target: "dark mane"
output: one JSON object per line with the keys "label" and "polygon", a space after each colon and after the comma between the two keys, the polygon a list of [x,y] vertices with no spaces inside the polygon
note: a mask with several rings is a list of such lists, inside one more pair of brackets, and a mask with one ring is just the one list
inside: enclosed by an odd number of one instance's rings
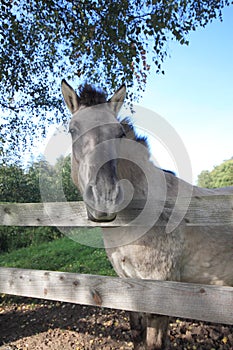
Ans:
{"label": "dark mane", "polygon": [[107,97],[105,92],[93,86],[86,83],[86,84],[80,86],[78,90],[79,103],[84,106],[88,107],[103,103],[107,102]]}
{"label": "dark mane", "polygon": [[126,137],[130,139],[134,140],[144,145],[145,147],[149,149],[148,141],[146,136],[139,136],[135,131],[133,124],[130,119],[126,117],[121,121],[120,122],[123,127]]}
{"label": "dark mane", "polygon": [[170,170],[162,169],[163,171],[164,172],[172,175],[176,177],[176,173],[175,172]]}
{"label": "dark mane", "polygon": [[[139,136],[135,131],[134,126],[130,119],[126,117],[121,121],[120,122],[124,129],[124,130],[126,137],[126,138],[134,140],[138,142],[146,147],[148,151],[148,156],[150,152],[150,148],[148,142],[147,136]],[[168,173],[172,175],[176,176],[175,172],[171,171],[172,170],[161,169],[163,172]]]}

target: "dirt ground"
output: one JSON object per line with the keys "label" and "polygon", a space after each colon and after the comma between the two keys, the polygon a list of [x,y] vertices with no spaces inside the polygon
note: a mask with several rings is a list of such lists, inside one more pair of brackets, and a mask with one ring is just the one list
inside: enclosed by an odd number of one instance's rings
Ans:
{"label": "dirt ground", "polygon": [[[122,311],[83,306],[65,303],[42,301],[22,298],[17,303],[5,304],[0,304],[0,350],[45,350],[49,349],[58,350],[128,350],[133,349],[128,318],[128,314]],[[169,335],[171,343],[170,350],[180,349],[185,350],[233,350],[233,326],[219,325],[197,322],[172,319],[170,325]]]}

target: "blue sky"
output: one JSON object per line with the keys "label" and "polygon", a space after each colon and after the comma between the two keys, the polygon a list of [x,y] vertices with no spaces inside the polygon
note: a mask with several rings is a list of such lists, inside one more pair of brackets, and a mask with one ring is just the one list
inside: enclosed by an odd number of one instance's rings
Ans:
{"label": "blue sky", "polygon": [[[193,176],[193,183],[195,183],[198,174],[203,170],[211,170],[222,161],[233,157],[233,6],[223,9],[223,22],[215,20],[205,28],[200,28],[189,35],[189,46],[182,46],[175,42],[169,44],[169,56],[164,64],[165,76],[151,74],[143,97],[139,105],[151,109],[166,119],[169,124],[173,126],[183,141],[191,161]],[[176,170],[168,156],[160,150],[158,143],[152,141],[152,153],[162,167]],[[138,117],[137,124],[143,126],[144,121]],[[153,130],[156,130],[156,125],[152,125]]]}

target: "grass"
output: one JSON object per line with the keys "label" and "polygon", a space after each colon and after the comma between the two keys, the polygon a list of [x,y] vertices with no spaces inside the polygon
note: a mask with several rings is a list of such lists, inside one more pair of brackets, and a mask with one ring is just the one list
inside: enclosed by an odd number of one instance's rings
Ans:
{"label": "grass", "polygon": [[25,248],[18,249],[8,253],[4,253],[0,255],[0,266],[8,267],[25,268],[43,270],[49,270],[80,273],[104,275],[114,276],[116,275],[107,257],[104,249],[92,248],[78,243],[66,237],[63,237],[47,243],[43,243]]}

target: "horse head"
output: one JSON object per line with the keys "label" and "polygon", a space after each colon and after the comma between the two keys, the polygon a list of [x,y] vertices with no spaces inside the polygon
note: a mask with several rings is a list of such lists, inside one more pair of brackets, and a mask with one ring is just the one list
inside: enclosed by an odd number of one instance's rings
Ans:
{"label": "horse head", "polygon": [[119,140],[124,136],[124,128],[117,119],[118,113],[124,101],[126,90],[124,85],[114,93],[114,94],[108,101],[104,92],[95,89],[91,86],[86,84],[79,89],[78,95],[64,79],[62,82],[62,92],[67,106],[72,114],[71,120],[69,124],[69,129],[72,139],[72,178],[82,195],[87,208],[88,218],[94,221],[110,221],[115,218],[120,206],[123,201],[123,190],[119,181],[117,169]]}

